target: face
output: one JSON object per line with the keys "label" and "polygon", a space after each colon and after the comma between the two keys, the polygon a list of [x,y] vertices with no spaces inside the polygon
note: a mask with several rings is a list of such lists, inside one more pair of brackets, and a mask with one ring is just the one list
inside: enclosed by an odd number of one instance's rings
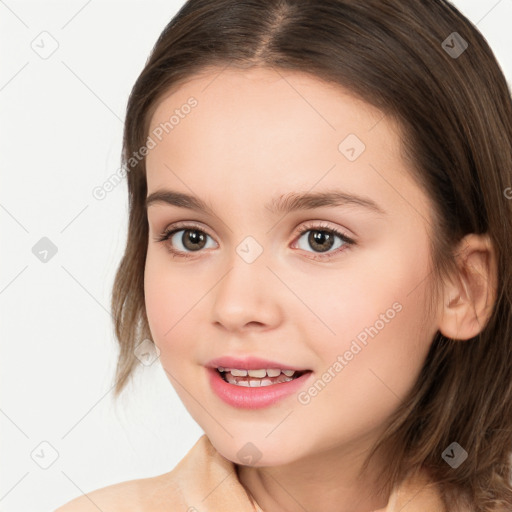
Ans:
{"label": "face", "polygon": [[[399,129],[383,114],[342,89],[304,74],[261,69],[244,70],[214,69],[193,78],[163,98],[150,121],[151,148],[147,156],[148,211],[149,236],[145,276],[145,298],[150,329],[166,374],[189,412],[223,456],[238,464],[252,449],[254,466],[280,465],[336,450],[366,449],[415,382],[437,327],[425,319],[429,262],[430,202],[413,181],[400,153]],[[291,369],[308,370],[300,379],[252,388],[218,381],[217,370],[208,368],[212,360],[225,356],[266,359]],[[290,210],[271,208],[293,204],[288,195],[332,194]],[[204,211],[169,195],[153,195],[168,191],[195,196],[208,207]],[[346,194],[345,200],[332,201],[334,192]],[[217,394],[221,388],[231,396],[231,401]],[[355,202],[354,195],[367,201]]]}

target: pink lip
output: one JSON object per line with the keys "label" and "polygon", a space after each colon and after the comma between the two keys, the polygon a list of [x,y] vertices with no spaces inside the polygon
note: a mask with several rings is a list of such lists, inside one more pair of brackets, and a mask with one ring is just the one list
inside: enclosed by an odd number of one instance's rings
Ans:
{"label": "pink lip", "polygon": [[[302,387],[312,374],[311,370],[297,378],[290,381],[262,387],[244,387],[231,384],[223,380],[220,374],[215,367],[208,367],[209,378],[212,389],[218,397],[231,406],[244,409],[257,409],[266,407],[271,405],[283,398],[297,392]],[[280,366],[265,366],[260,366],[250,367],[247,369],[270,368],[294,369]],[[225,367],[242,369],[245,366],[227,366]]]}
{"label": "pink lip", "polygon": [[308,370],[305,368],[301,368],[293,367],[284,363],[277,362],[254,357],[240,358],[227,356],[217,358],[213,359],[206,364],[207,367],[215,369],[220,366],[225,368],[254,370],[259,369],[273,369],[292,370],[301,371]]}

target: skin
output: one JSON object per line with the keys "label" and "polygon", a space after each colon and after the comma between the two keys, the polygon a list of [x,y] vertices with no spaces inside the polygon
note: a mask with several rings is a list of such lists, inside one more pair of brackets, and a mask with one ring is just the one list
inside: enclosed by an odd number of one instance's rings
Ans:
{"label": "skin", "polygon": [[[166,120],[193,95],[199,103],[147,156],[148,195],[164,188],[195,195],[210,204],[215,216],[163,203],[152,203],[148,208],[149,237],[145,275],[146,309],[153,339],[160,352],[161,364],[184,405],[221,455],[238,465],[239,480],[266,512],[289,511],[357,512],[384,511],[390,493],[376,494],[375,474],[387,461],[375,460],[365,478],[356,478],[363,458],[380,433],[385,422],[413,386],[437,328],[448,334],[471,337],[478,325],[464,307],[464,295],[448,303],[460,290],[456,281],[447,285],[446,296],[430,319],[425,317],[429,268],[429,230],[432,224],[430,200],[413,180],[401,156],[399,129],[381,112],[342,89],[305,74],[261,69],[215,69],[198,75],[167,95],[159,104],[150,121],[150,131]],[[334,364],[361,331],[373,325],[396,302],[402,307],[356,356],[305,406],[293,394],[268,408],[242,411],[223,402],[210,388],[205,364],[211,359],[225,354],[258,356],[313,370],[313,382]],[[274,216],[262,206],[276,196],[292,192],[327,191],[334,187],[372,198],[386,213],[382,216],[354,206],[329,206]],[[171,241],[155,241],[164,230],[183,220],[208,235],[206,245],[188,259],[170,254]],[[324,254],[307,242],[310,231],[299,237],[298,230],[308,222],[314,230],[336,228],[357,242],[329,259],[313,259]],[[349,161],[337,148],[348,134],[355,134],[367,147],[355,161]],[[261,255],[250,265],[237,254],[236,247],[249,235],[264,249]],[[241,465],[236,453],[249,441],[262,453],[255,466]],[[181,232],[173,237],[175,250],[186,252]],[[466,246],[485,249],[485,242],[473,237]],[[345,243],[336,237],[331,254]]]}

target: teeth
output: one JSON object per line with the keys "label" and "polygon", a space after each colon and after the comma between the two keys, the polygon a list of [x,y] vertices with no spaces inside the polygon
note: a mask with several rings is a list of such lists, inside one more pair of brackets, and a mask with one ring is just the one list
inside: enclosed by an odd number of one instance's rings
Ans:
{"label": "teeth", "polygon": [[260,369],[262,370],[249,370],[248,373],[250,377],[261,378],[265,377],[266,375],[266,370],[264,369]]}
{"label": "teeth", "polygon": [[221,367],[217,367],[220,372],[224,372],[231,373],[231,375],[238,377],[247,377],[247,376],[261,379],[267,376],[270,377],[278,377],[282,372],[286,377],[291,377],[295,374],[295,370],[266,369],[247,370],[241,369],[233,369]]}
{"label": "teeth", "polygon": [[264,378],[238,377],[233,375],[231,371],[226,371],[224,375],[225,379],[228,383],[240,386],[249,387],[261,387],[273,385],[294,380],[293,378],[280,373],[280,375],[276,378]]}

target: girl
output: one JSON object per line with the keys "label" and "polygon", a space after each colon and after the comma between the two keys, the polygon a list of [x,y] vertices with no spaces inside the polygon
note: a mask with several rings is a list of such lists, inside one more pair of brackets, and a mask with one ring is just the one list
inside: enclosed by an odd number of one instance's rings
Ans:
{"label": "girl", "polygon": [[485,39],[460,12],[445,0],[321,0],[189,0],[163,31],[130,95],[125,124],[123,157],[128,180],[130,207],[127,247],[116,276],[112,305],[120,351],[116,379],[118,396],[148,347],[153,349],[174,388],[204,433],[180,463],[167,474],[113,485],[73,500],[58,511],[98,510],[121,511],[328,511],[359,512],[510,511],[512,507],[511,471],[512,423],[512,104],[506,81]]}

